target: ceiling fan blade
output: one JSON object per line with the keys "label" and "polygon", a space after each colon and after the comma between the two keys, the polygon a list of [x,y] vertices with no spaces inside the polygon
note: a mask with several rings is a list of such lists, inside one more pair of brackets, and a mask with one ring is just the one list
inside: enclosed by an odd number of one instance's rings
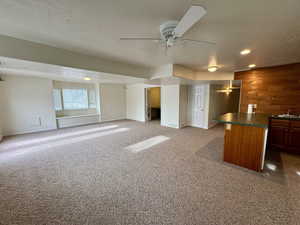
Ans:
{"label": "ceiling fan blade", "polygon": [[120,40],[125,41],[162,41],[162,39],[158,38],[140,38],[136,37],[138,38],[120,38]]}
{"label": "ceiling fan blade", "polygon": [[205,44],[216,45],[216,43],[214,42],[199,40],[186,39],[182,39],[182,41],[192,42],[200,44]]}
{"label": "ceiling fan blade", "polygon": [[188,30],[197,22],[206,14],[206,11],[202,6],[194,5],[190,7],[190,8],[186,13],[178,24],[174,31],[175,36],[178,37],[182,37],[187,30]]}

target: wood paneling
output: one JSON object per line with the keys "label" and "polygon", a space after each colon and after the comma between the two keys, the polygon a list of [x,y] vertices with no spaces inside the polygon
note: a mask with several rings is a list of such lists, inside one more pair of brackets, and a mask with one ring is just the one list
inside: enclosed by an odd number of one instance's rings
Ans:
{"label": "wood paneling", "polygon": [[300,114],[300,63],[288,65],[256,69],[248,71],[238,72],[235,73],[235,80],[242,80],[241,99],[241,103],[240,112],[247,112],[248,104],[257,104],[257,112],[261,113],[278,114],[287,113],[289,109],[293,113]]}
{"label": "wood paneling", "polygon": [[230,163],[253,170],[257,171],[261,171],[261,167],[264,147],[265,129],[257,127],[245,126],[226,124],[225,127],[225,132],[224,155],[224,161]]}

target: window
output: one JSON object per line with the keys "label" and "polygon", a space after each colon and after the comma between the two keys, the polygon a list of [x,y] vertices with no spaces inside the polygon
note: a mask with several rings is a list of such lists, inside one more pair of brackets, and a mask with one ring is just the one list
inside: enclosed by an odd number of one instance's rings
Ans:
{"label": "window", "polygon": [[53,92],[54,106],[56,111],[69,110],[74,110],[91,109],[95,109],[97,104],[96,95],[96,91],[93,89],[80,88],[76,88],[72,89],[72,88],[67,89],[69,88],[63,89],[65,88],[61,89],[54,89]]}
{"label": "window", "polygon": [[89,90],[89,108],[96,108],[96,94],[95,90]]}
{"label": "window", "polygon": [[89,108],[88,99],[88,94],[87,89],[63,89],[63,99],[64,109],[67,110],[88,109]]}
{"label": "window", "polygon": [[59,89],[54,89],[53,92],[54,106],[56,111],[58,111],[62,110],[62,105],[61,90]]}

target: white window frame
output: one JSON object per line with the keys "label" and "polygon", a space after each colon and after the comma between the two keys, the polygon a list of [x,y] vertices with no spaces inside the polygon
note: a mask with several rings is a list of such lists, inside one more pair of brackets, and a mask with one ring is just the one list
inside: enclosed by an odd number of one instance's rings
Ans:
{"label": "white window frame", "polygon": [[[97,90],[93,90],[95,94],[95,99],[94,106],[91,107],[90,93],[92,90],[88,88],[55,88],[52,90],[58,90],[60,91],[61,103],[62,108],[61,110],[57,110],[55,109],[56,112],[66,111],[70,111],[81,110],[95,109],[97,108],[96,91]],[[70,109],[66,109],[65,106],[64,98],[63,93],[63,89],[74,89],[78,90],[83,89],[87,91],[87,108]]]}

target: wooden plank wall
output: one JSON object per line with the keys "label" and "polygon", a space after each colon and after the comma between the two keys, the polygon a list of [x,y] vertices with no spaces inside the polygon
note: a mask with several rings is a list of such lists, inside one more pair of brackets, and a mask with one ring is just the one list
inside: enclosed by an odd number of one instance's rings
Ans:
{"label": "wooden plank wall", "polygon": [[257,104],[257,112],[261,113],[278,114],[286,113],[290,110],[295,114],[300,114],[300,63],[294,64],[264,68],[260,68],[248,71],[236,72],[235,75],[235,80],[242,80],[240,111],[243,112],[247,112],[248,104]]}
{"label": "wooden plank wall", "polygon": [[265,129],[257,127],[249,126],[245,126],[226,124],[225,127],[224,155],[224,161],[230,163],[246,168],[257,171],[261,171],[263,152],[264,141]]}

